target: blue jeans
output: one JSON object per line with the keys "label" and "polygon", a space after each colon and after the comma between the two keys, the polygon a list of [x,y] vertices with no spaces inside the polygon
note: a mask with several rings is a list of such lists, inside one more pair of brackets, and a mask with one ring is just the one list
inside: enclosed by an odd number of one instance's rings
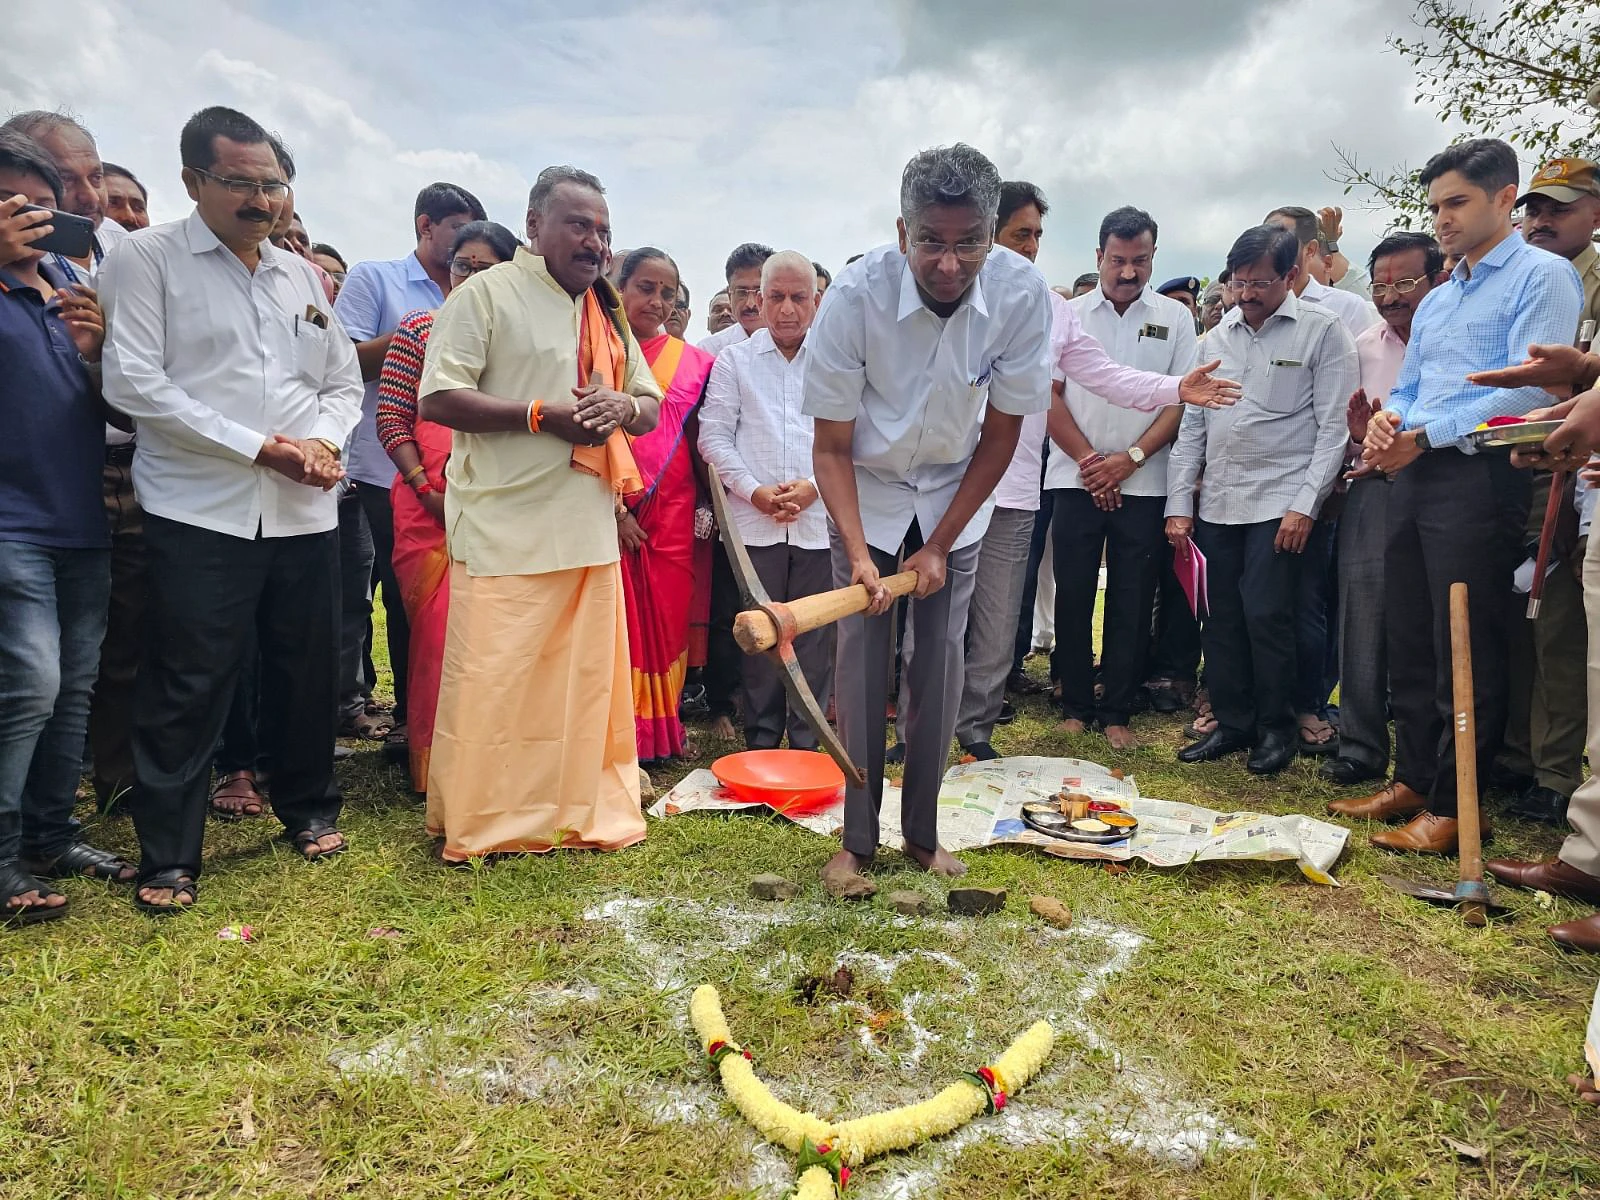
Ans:
{"label": "blue jeans", "polygon": [[80,830],[72,815],[81,771],[91,693],[96,676],[110,597],[110,550],[61,549],[0,540],[0,864],[21,857],[52,860],[72,845]]}

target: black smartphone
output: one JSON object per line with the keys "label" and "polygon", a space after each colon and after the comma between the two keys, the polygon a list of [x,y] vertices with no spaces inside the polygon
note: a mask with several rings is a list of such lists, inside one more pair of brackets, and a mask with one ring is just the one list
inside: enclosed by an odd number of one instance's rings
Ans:
{"label": "black smartphone", "polygon": [[20,213],[46,212],[50,214],[51,232],[43,238],[31,243],[31,248],[49,253],[56,253],[69,258],[86,258],[93,252],[95,227],[92,220],[74,214],[29,205],[19,209]]}

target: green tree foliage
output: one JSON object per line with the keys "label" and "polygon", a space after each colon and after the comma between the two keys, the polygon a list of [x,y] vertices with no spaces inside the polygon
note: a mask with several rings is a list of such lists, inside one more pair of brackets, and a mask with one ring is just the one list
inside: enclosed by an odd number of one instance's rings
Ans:
{"label": "green tree foliage", "polygon": [[[1472,127],[1474,134],[1504,137],[1530,161],[1570,154],[1593,158],[1600,147],[1600,114],[1587,99],[1600,80],[1600,0],[1512,0],[1487,12],[1455,0],[1418,0],[1412,18],[1416,35],[1391,34],[1387,44],[1410,61],[1417,74],[1414,101],[1436,108],[1442,122],[1460,121]],[[1334,145],[1342,166],[1329,176],[1376,208],[1393,208],[1397,224],[1409,227],[1426,218],[1425,196],[1412,166],[1375,171],[1361,165],[1356,149]]]}

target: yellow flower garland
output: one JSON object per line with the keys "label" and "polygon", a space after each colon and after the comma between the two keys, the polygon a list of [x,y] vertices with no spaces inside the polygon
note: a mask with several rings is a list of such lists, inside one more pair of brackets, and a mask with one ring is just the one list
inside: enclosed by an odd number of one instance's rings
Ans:
{"label": "yellow flower garland", "polygon": [[[731,1037],[715,987],[702,984],[691,996],[690,1017],[705,1052],[717,1047],[717,1065],[726,1091],[740,1113],[769,1141],[798,1154],[808,1143],[813,1147],[831,1145],[849,1166],[952,1132],[1004,1100],[1004,1095],[1025,1085],[1040,1070],[1052,1047],[1054,1034],[1048,1022],[1038,1021],[1018,1038],[990,1069],[998,1102],[984,1082],[976,1077],[955,1082],[933,1097],[916,1104],[835,1124],[778,1101],[755,1074],[752,1062]],[[802,1173],[795,1200],[823,1200],[834,1195],[834,1177],[825,1167],[811,1166]]]}

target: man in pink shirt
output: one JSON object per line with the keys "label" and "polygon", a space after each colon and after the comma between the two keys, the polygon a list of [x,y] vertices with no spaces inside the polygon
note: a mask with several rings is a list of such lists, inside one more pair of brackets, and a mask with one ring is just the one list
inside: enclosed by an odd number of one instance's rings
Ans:
{"label": "man in pink shirt", "polygon": [[[1345,787],[1385,776],[1389,766],[1388,683],[1384,605],[1384,539],[1389,481],[1380,471],[1358,470],[1353,477],[1338,532],[1338,609],[1340,657],[1340,752],[1318,772],[1325,780]],[[1349,419],[1356,462],[1373,412],[1383,405],[1402,367],[1415,311],[1429,291],[1446,278],[1442,251],[1432,236],[1418,232],[1397,232],[1382,240],[1371,254],[1372,296],[1383,321],[1366,328],[1356,339],[1362,387],[1350,398]],[[1370,799],[1338,800],[1329,805],[1330,812],[1356,818],[1384,816]],[[1377,795],[1393,801],[1392,787]]]}

